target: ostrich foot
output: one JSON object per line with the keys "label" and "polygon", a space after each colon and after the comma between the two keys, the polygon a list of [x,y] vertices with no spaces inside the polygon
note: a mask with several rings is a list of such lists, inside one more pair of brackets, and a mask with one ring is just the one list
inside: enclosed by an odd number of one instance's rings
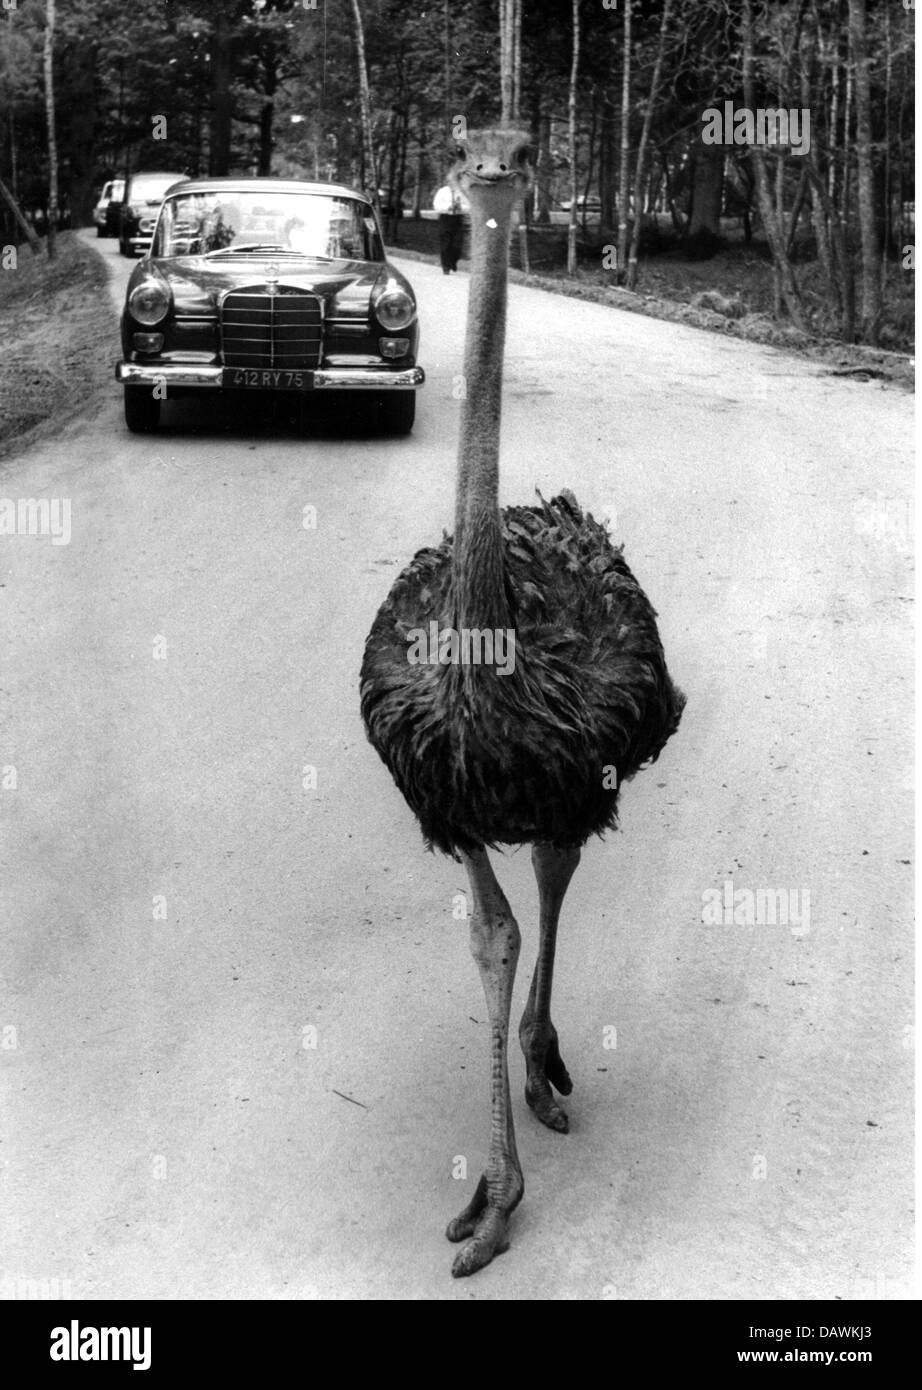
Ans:
{"label": "ostrich foot", "polygon": [[551,1084],[561,1095],[569,1095],[573,1088],[571,1079],[560,1055],[556,1031],[553,1030],[542,1055],[531,1043],[526,1052],[528,1074],[525,1087],[526,1102],[542,1123],[560,1133],[569,1133],[569,1123],[567,1113],[556,1101],[551,1090]]}
{"label": "ostrich foot", "polygon": [[522,1199],[524,1185],[520,1173],[511,1173],[512,1182],[502,1183],[503,1188],[511,1188],[515,1195],[509,1200],[491,1196],[485,1174],[481,1176],[473,1198],[460,1214],[450,1222],[446,1230],[446,1237],[453,1242],[467,1240],[467,1244],[460,1250],[453,1263],[452,1274],[455,1279],[471,1275],[492,1261],[495,1255],[506,1252],[510,1246],[508,1235],[508,1218]]}

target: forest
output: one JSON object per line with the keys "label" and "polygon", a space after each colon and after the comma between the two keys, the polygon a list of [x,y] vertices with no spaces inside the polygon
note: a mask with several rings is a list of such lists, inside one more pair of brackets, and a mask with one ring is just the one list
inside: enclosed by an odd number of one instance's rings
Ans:
{"label": "forest", "polygon": [[392,244],[405,244],[451,164],[453,121],[514,123],[530,132],[536,174],[514,247],[520,263],[596,275],[634,291],[662,257],[706,262],[733,248],[750,248],[770,269],[770,314],[807,334],[895,349],[910,346],[914,223],[914,4],[906,0],[434,0],[116,0],[0,0],[0,239],[13,245],[24,240],[14,204],[32,229],[87,225],[103,181],[141,168],[178,170],[191,175],[258,174],[348,182],[376,192]]}

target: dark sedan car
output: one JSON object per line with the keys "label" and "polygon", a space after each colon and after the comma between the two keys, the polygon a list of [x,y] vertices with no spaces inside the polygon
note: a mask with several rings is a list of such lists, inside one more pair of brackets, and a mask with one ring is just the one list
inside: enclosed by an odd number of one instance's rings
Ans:
{"label": "dark sedan car", "polygon": [[120,253],[125,256],[141,254],[148,249],[165,193],[174,184],[185,179],[185,175],[181,173],[157,172],[139,172],[129,176],[121,201],[118,205],[118,233]]}
{"label": "dark sedan car", "polygon": [[121,324],[123,356],[115,372],[125,391],[125,418],[130,431],[149,432],[157,427],[162,399],[182,393],[232,390],[298,393],[303,400],[315,392],[359,393],[376,405],[379,421],[389,433],[408,434],[414,422],[416,392],[425,378],[416,361],[419,331],[415,297],[407,280],[386,260],[379,224],[369,197],[351,188],[333,184],[267,179],[201,179],[174,186],[164,201],[149,253],[131,275]]}

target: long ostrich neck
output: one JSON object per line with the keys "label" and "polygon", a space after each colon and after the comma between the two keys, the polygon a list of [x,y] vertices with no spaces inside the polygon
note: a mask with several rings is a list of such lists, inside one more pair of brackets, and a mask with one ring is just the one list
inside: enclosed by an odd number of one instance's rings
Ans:
{"label": "long ostrich neck", "polygon": [[455,625],[459,628],[505,628],[511,624],[506,594],[498,497],[499,444],[507,295],[507,252],[512,203],[508,190],[476,187],[471,187],[471,267],[464,363],[464,381],[457,474],[456,519],[453,553],[452,594]]}

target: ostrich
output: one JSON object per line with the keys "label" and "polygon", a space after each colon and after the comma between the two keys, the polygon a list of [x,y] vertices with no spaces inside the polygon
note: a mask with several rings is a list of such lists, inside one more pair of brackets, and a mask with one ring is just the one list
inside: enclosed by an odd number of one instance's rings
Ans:
{"label": "ostrich", "polygon": [[[524,1192],[510,1103],[507,1044],[512,989],[520,945],[520,931],[488,858],[487,848],[529,843],[539,891],[539,950],[519,1033],[527,1070],[525,1099],[541,1123],[565,1133],[569,1122],[551,1089],[568,1096],[573,1087],[560,1053],[549,1007],[560,906],[587,839],[615,826],[620,784],[656,757],[678,725],[685,698],[669,678],[652,608],[604,527],[585,514],[568,491],[540,505],[498,508],[498,475],[501,391],[506,318],[508,233],[513,206],[531,184],[526,134],[504,128],[466,134],[451,179],[471,203],[472,253],[464,364],[454,538],[418,552],[392,586],[367,639],[361,677],[361,707],[368,735],[418,820],[427,843],[464,862],[471,886],[471,950],[480,971],[490,1022],[491,1123],[488,1162],[470,1203],[447,1227],[448,1240],[467,1242],[454,1258],[453,1276],[471,1275],[509,1247],[508,1223]],[[411,661],[411,643],[431,626],[441,634],[514,633],[514,661],[492,665],[461,659],[450,643]]]}

